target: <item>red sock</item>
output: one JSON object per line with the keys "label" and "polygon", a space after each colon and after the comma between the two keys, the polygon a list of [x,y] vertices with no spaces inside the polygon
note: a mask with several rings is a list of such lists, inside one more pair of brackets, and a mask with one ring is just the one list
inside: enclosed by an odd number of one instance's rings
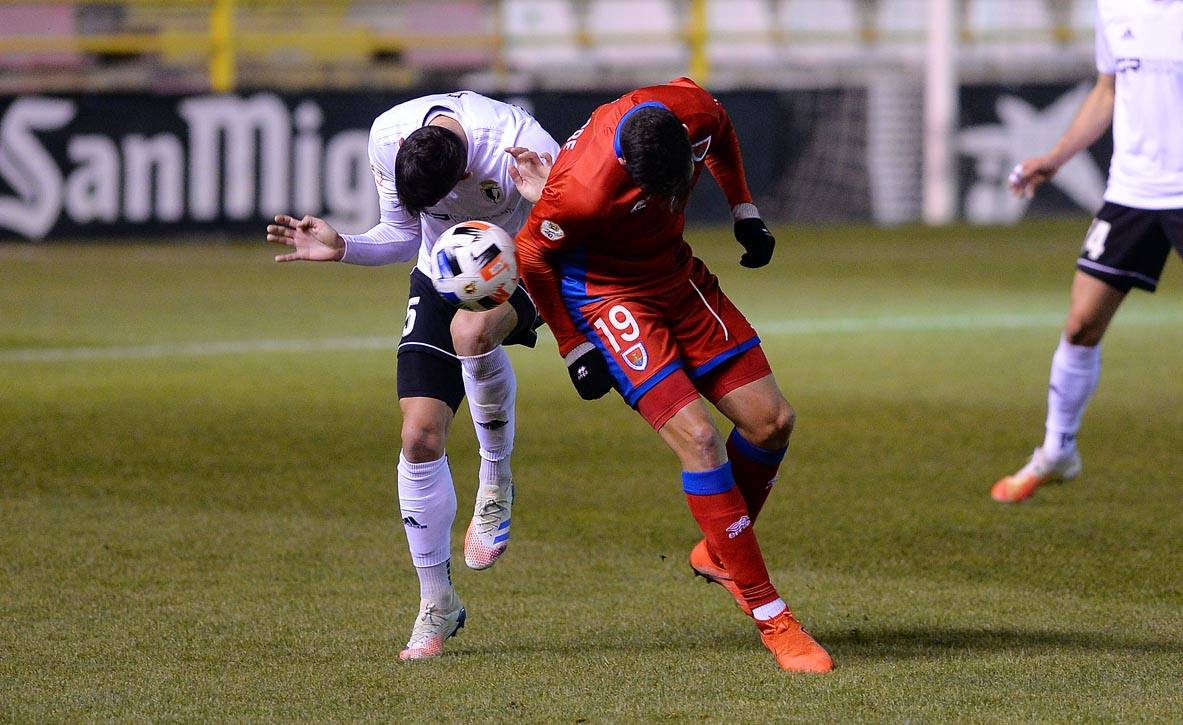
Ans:
{"label": "red sock", "polygon": [[754,523],[761,511],[776,481],[780,465],[787,448],[771,451],[755,446],[742,437],[734,428],[727,440],[726,447],[736,484],[740,491],[747,506],[749,514]]}
{"label": "red sock", "polygon": [[748,605],[753,609],[776,600],[780,597],[771,583],[742,495],[731,479],[730,466],[725,464],[714,471],[699,473],[683,473],[683,484],[690,510],[703,533],[713,554],[717,556],[739,589]]}

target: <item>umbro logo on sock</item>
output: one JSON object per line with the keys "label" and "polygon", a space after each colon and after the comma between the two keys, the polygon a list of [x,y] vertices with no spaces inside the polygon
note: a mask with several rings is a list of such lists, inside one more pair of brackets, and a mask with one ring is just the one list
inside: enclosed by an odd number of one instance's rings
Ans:
{"label": "umbro logo on sock", "polygon": [[428,528],[424,525],[422,525],[412,516],[408,516],[401,519],[405,527],[419,529],[423,529]]}
{"label": "umbro logo on sock", "polygon": [[739,520],[727,527],[728,537],[729,539],[733,539],[740,535],[744,530],[751,526],[751,521],[749,516],[743,515]]}
{"label": "umbro logo on sock", "polygon": [[509,422],[501,420],[494,420],[487,422],[478,422],[478,425],[488,430],[494,430],[494,431],[506,426]]}

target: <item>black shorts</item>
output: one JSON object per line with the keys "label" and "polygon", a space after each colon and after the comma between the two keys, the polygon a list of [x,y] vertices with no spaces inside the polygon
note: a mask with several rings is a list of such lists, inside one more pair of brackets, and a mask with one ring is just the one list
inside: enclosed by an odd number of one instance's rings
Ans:
{"label": "black shorts", "polygon": [[[465,396],[460,363],[456,355],[449,326],[457,310],[439,296],[427,276],[415,267],[410,276],[407,312],[397,354],[397,392],[400,399],[410,397],[425,397],[442,400],[455,412]],[[537,341],[536,330],[540,321],[536,308],[524,288],[520,284],[508,301],[517,311],[517,326],[505,340],[504,345],[518,344],[533,348]]]}
{"label": "black shorts", "polygon": [[1153,292],[1156,288],[1171,247],[1183,256],[1183,209],[1157,210],[1138,209],[1106,202],[1097,214],[1087,234],[1077,265],[1079,270],[1125,292],[1134,287]]}

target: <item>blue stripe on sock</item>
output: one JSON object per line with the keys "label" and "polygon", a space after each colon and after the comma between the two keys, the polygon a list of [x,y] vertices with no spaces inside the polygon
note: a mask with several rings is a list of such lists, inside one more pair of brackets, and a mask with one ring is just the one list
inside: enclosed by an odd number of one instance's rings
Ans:
{"label": "blue stripe on sock", "polygon": [[682,482],[684,492],[690,495],[712,495],[728,492],[735,484],[729,460],[714,470],[699,472],[682,471]]}
{"label": "blue stripe on sock", "polygon": [[769,450],[756,446],[744,438],[737,429],[733,429],[728,441],[742,456],[754,462],[770,466],[778,466],[783,460],[787,451],[787,446],[778,450]]}

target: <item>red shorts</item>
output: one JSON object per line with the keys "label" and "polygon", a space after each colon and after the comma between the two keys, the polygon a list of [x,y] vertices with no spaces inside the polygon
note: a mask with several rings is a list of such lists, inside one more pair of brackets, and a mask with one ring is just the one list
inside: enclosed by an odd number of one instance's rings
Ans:
{"label": "red shorts", "polygon": [[695,257],[686,284],[660,295],[630,296],[627,290],[591,299],[567,300],[573,319],[604,355],[622,396],[657,430],[682,408],[701,394],[713,403],[733,389],[770,373],[770,368],[759,346],[760,340],[749,322],[720,289],[717,278]]}

